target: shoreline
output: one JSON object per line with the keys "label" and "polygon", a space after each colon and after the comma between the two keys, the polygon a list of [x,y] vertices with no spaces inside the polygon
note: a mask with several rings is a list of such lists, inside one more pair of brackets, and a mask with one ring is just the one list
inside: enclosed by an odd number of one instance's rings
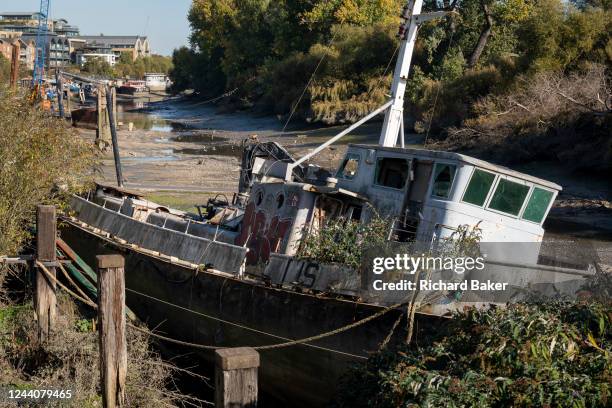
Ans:
{"label": "shoreline", "polygon": [[[183,97],[161,98],[154,101],[144,101],[144,107],[129,108],[143,102],[141,98],[120,102],[119,121],[124,123],[117,130],[127,188],[139,190],[151,197],[166,199],[163,204],[176,204],[183,209],[218,193],[231,194],[237,191],[239,169],[240,145],[244,139],[278,142],[294,157],[301,157],[342,130],[347,125],[329,126],[295,122],[288,131],[282,132],[283,123],[276,117],[255,115],[250,112],[218,113],[216,106],[188,100]],[[563,186],[563,190],[555,202],[545,226],[550,235],[580,238],[591,238],[612,241],[612,186],[608,186],[605,179],[597,176],[586,177],[554,162],[538,162],[534,161],[508,167],[554,181]],[[380,123],[373,120],[318,155],[312,162],[326,168],[335,168],[344,155],[348,143],[377,143]],[[114,171],[112,157],[108,151],[103,159],[103,175],[100,181],[114,183]],[[405,140],[408,147],[422,147],[423,135],[409,134]],[[130,132],[126,129],[130,118],[140,119],[144,124]],[[96,131],[77,128],[83,137],[93,140]]]}

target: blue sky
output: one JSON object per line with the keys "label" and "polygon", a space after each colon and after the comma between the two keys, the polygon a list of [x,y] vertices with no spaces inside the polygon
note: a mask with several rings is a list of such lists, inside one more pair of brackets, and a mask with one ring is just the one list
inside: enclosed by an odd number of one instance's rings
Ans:
{"label": "blue sky", "polygon": [[[66,18],[70,24],[78,25],[82,35],[98,35],[102,32],[106,35],[148,35],[153,54],[171,55],[173,49],[188,44],[189,26],[186,16],[191,0],[50,0],[50,18]],[[38,11],[40,7],[40,0],[0,0],[0,12],[11,11]]]}

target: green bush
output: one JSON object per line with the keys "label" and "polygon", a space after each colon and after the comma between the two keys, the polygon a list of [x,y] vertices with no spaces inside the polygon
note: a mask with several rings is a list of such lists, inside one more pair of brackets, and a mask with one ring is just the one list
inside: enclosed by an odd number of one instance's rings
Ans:
{"label": "green bush", "polygon": [[28,224],[33,221],[37,204],[51,204],[62,205],[67,197],[66,193],[77,191],[83,188],[91,178],[95,161],[95,151],[93,145],[81,138],[66,122],[50,116],[29,101],[25,94],[16,92],[0,85],[0,185],[0,255],[16,255],[27,237]]}
{"label": "green bush", "polygon": [[340,263],[356,269],[361,265],[362,257],[368,248],[377,244],[383,244],[387,238],[390,226],[388,221],[380,217],[376,217],[366,224],[342,218],[328,219],[323,226],[310,232],[305,232],[297,254],[298,258],[314,260],[321,263]]}
{"label": "green bush", "polygon": [[364,366],[354,368],[342,384],[336,406],[341,407],[550,407],[607,407],[612,401],[612,308],[610,304],[557,302],[545,304],[516,304],[503,308],[492,308],[485,310],[470,309],[453,317],[446,327],[439,327],[440,335],[431,345],[411,345],[373,355]]}

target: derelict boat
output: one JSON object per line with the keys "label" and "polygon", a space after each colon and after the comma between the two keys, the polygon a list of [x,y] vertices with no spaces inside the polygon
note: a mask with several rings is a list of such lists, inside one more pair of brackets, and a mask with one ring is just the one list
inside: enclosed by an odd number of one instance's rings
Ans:
{"label": "derelict boat", "polygon": [[[100,185],[86,197],[74,197],[61,237],[93,267],[96,254],[122,252],[126,259],[127,304],[140,319],[166,336],[193,343],[228,347],[270,345],[330,332],[367,317],[404,298],[372,293],[368,276],[344,265],[319,263],[295,257],[304,232],[325,224],[325,220],[340,218],[366,223],[376,214],[393,220],[388,239],[415,243],[427,251],[452,236],[461,225],[478,226],[482,234],[481,245],[491,244],[486,250],[490,254],[484,274],[501,279],[512,276],[516,287],[547,285],[571,294],[591,272],[566,265],[542,265],[540,248],[544,234],[543,223],[561,187],[556,184],[458,153],[396,147],[398,140],[403,145],[403,95],[418,24],[442,13],[420,14],[422,0],[411,1],[404,10],[400,49],[390,101],[297,161],[276,143],[253,143],[244,148],[239,190],[230,203],[211,199],[205,214],[190,214],[161,206],[124,189]],[[372,321],[307,344],[261,351],[260,388],[295,405],[322,405],[332,397],[338,380],[350,364],[364,360],[378,349],[402,311],[397,308]],[[305,162],[311,157],[375,115],[385,113],[379,145],[349,145],[346,155],[335,174]],[[415,316],[416,339],[435,329],[452,304],[444,298],[435,304],[424,303]],[[396,330],[392,342],[405,340],[405,324]],[[473,294],[462,299],[477,304],[483,301]],[[200,350],[203,357],[211,360],[213,352]]]}

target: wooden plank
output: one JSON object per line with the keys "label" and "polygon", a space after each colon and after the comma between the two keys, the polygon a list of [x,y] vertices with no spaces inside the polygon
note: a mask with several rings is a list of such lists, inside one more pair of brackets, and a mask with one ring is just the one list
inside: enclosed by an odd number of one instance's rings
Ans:
{"label": "wooden plank", "polygon": [[125,384],[127,372],[127,359],[125,305],[125,291],[124,258],[119,255],[100,255],[96,257],[98,270],[98,311],[99,333],[99,347],[102,393],[103,397],[104,408],[125,407]]}
{"label": "wooden plank", "polygon": [[[44,342],[49,336],[54,327],[56,318],[56,288],[55,281],[50,280],[43,271],[37,268],[35,275],[35,285],[36,289],[35,298],[35,304],[38,326],[38,338],[40,342]],[[38,205],[37,210],[37,259],[42,262],[56,261],[56,253],[55,249],[56,243],[56,211],[54,206],[44,205]],[[56,267],[49,266],[47,269],[54,278],[56,275]]]}
{"label": "wooden plank", "polygon": [[258,399],[258,368],[260,364],[259,352],[249,347],[240,347],[216,350],[215,355],[216,366],[215,371],[215,404],[216,408],[221,408],[256,407]]}

